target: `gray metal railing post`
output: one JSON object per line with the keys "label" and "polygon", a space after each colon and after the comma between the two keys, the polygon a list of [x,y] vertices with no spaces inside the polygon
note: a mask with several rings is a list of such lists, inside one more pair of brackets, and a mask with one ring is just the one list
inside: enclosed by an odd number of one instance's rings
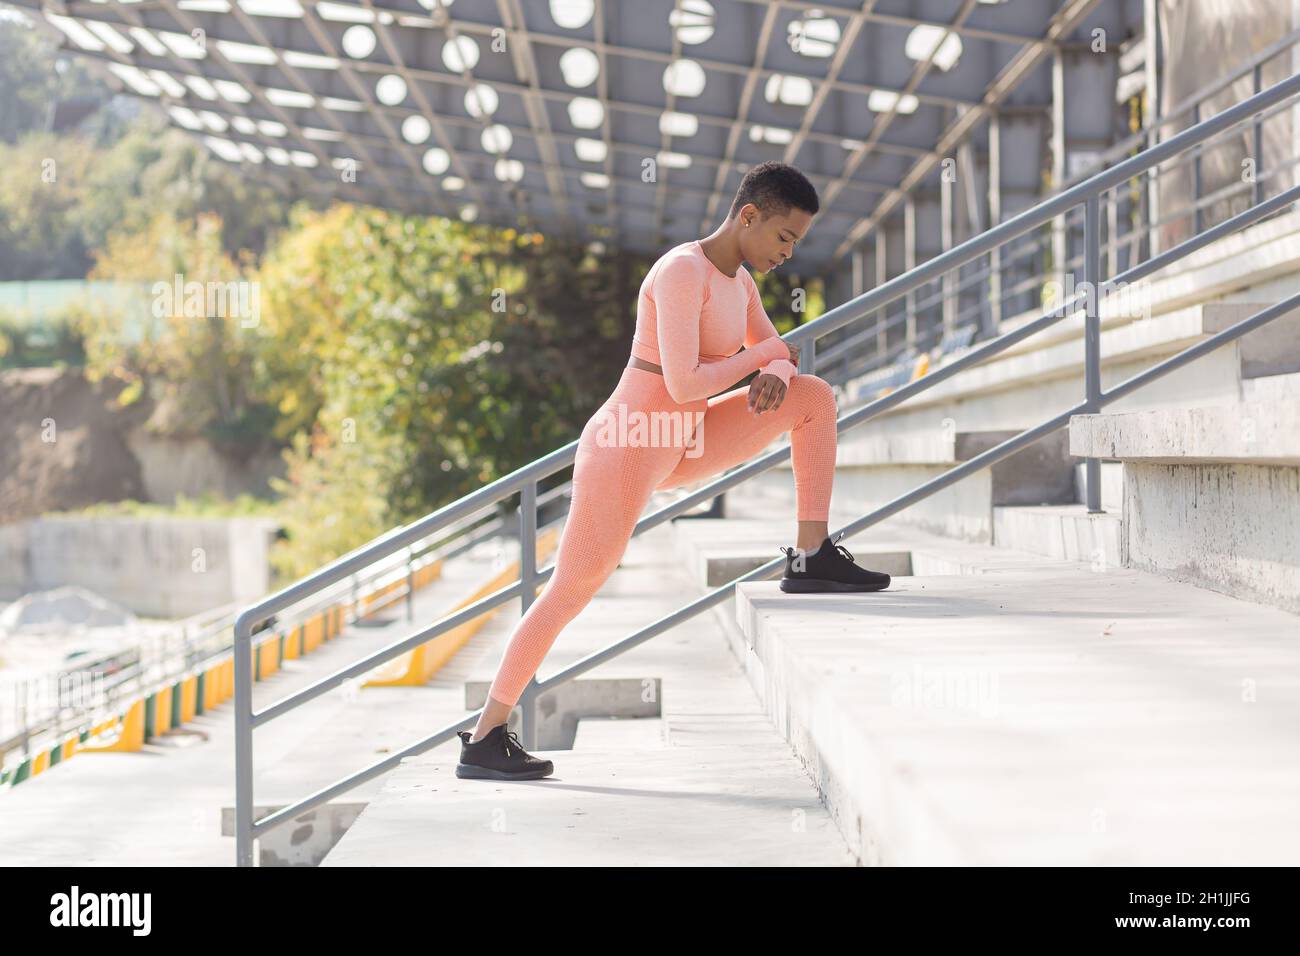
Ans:
{"label": "gray metal railing post", "polygon": [[[1194,149],[1192,165],[1193,217],[1193,234],[1201,233],[1202,221],[1202,209],[1200,201],[1203,193],[1203,144],[1198,144]],[[1193,126],[1201,122],[1201,106],[1198,102],[1193,111]]]}
{"label": "gray metal railing post", "polygon": [[[520,553],[521,616],[526,613],[536,597],[536,550],[537,482],[535,478],[523,486],[521,493],[519,525]],[[521,743],[527,751],[537,747],[537,727],[536,700],[538,693],[538,682],[534,673],[517,703],[522,709]]]}
{"label": "gray metal railing post", "polygon": [[806,344],[800,348],[798,368],[798,373],[811,375],[815,374],[816,356],[816,339],[809,339]]}
{"label": "gray metal railing post", "polygon": [[[1263,156],[1262,124],[1263,120],[1261,115],[1257,114],[1253,119],[1252,130],[1252,154],[1253,162],[1252,205],[1259,205],[1263,200],[1262,162]],[[1262,91],[1262,63],[1257,63],[1254,68],[1253,75],[1253,91],[1256,96]]]}
{"label": "gray metal railing post", "polygon": [[[1085,200],[1084,243],[1084,280],[1087,290],[1085,317],[1085,396],[1089,414],[1097,414],[1101,409],[1100,354],[1100,249],[1098,196],[1094,193]],[[1100,459],[1088,457],[1085,466],[1085,494],[1088,513],[1101,513],[1100,478]]]}
{"label": "gray metal railing post", "polygon": [[413,556],[413,547],[407,546],[406,553],[407,585],[406,600],[406,618],[408,622],[413,621],[414,617],[413,600],[415,583],[414,579]]}
{"label": "gray metal railing post", "polygon": [[236,824],[237,866],[253,866],[253,749],[251,641],[252,620],[245,611],[235,622],[233,649],[234,660],[236,781]]}

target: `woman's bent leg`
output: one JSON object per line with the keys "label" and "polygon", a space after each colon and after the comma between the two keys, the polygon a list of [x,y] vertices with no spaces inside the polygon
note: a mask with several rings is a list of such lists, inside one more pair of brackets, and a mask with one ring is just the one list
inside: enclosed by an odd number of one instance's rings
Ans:
{"label": "woman's bent leg", "polygon": [[753,458],[782,433],[789,431],[795,484],[797,521],[828,522],[837,448],[837,405],[831,384],[814,375],[795,374],[791,378],[781,407],[756,414],[747,408],[748,385],[711,398],[697,434],[698,447],[690,450],[656,489],[668,488],[705,479]]}

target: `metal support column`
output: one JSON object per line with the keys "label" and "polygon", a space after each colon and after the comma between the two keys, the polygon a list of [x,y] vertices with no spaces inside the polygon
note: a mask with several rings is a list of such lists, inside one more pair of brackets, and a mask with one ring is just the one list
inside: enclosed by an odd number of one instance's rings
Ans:
{"label": "metal support column", "polygon": [[[536,530],[537,508],[537,481],[533,480],[524,485],[521,491],[519,523],[521,602],[521,617],[525,614],[536,598]],[[538,682],[534,673],[517,703],[522,709],[521,743],[525,750],[533,750],[536,746],[537,734],[536,705]]]}
{"label": "metal support column", "polygon": [[[1066,152],[1064,68],[1064,56],[1059,44],[1053,49],[1052,70],[1052,101],[1051,105],[1052,127],[1052,182],[1054,191],[1061,189],[1067,177]],[[1066,214],[1053,218],[1051,225],[1052,274],[1061,289],[1067,288],[1066,275],[1067,247]]]}
{"label": "metal support column", "polygon": [[[1093,194],[1085,200],[1084,244],[1084,281],[1088,290],[1085,315],[1085,397],[1088,407],[1087,414],[1098,414],[1101,409],[1099,303],[1101,287],[1100,266],[1099,206],[1097,195]],[[1101,513],[1100,476],[1100,459],[1086,458],[1085,471],[1085,494],[1088,513]]]}
{"label": "metal support column", "polygon": [[[916,227],[915,202],[910,193],[904,203],[904,269],[909,272],[916,267]],[[906,319],[906,341],[908,346],[914,346],[917,338],[917,318],[915,308],[916,301],[915,290],[905,293]]]}
{"label": "metal support column", "polygon": [[[955,214],[953,195],[955,183],[946,177],[941,177],[940,190],[941,243],[943,252],[949,251],[953,243],[953,218]],[[953,270],[948,270],[943,274],[941,286],[943,298],[941,311],[944,335],[950,335],[956,324],[957,309],[956,276]]]}
{"label": "metal support column", "polygon": [[[989,122],[988,187],[989,225],[993,228],[1002,221],[1001,170],[1001,116],[996,111],[991,114]],[[989,284],[989,308],[984,312],[986,324],[980,338],[994,337],[1002,320],[1002,291],[1001,250],[1000,245],[989,252],[990,275]]]}
{"label": "metal support column", "polygon": [[[1144,111],[1143,121],[1148,131],[1146,148],[1152,148],[1160,142],[1158,123],[1162,116],[1160,90],[1160,17],[1159,12],[1160,0],[1143,0],[1145,60]],[[1146,209],[1146,221],[1148,228],[1148,258],[1160,253],[1159,227],[1152,225],[1160,220],[1158,164],[1147,170]]]}
{"label": "metal support column", "polygon": [[[887,239],[884,222],[876,225],[875,240],[875,287],[882,286],[887,280]],[[877,311],[876,327],[877,331],[877,355],[882,357],[888,354],[887,308],[883,307]]]}

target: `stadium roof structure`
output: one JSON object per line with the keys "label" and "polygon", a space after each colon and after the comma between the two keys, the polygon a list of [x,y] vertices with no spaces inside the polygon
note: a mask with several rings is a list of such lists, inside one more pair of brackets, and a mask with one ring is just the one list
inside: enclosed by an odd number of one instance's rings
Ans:
{"label": "stadium roof structure", "polygon": [[1083,37],[1096,0],[615,0],[7,0],[63,32],[67,48],[100,61],[131,92],[159,101],[174,123],[194,132],[220,157],[265,174],[294,177],[307,189],[402,210],[539,230],[552,235],[651,253],[711,230],[724,218],[744,171],[768,159],[794,163],[815,183],[823,209],[793,266],[814,273],[833,269],[918,186],[936,180],[938,164],[992,112],[1011,100],[1050,107],[1052,73],[1042,65],[1061,44]]}

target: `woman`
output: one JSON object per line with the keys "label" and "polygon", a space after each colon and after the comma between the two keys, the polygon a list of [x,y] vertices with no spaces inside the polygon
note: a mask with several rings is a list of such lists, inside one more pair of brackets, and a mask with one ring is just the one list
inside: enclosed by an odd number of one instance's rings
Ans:
{"label": "woman", "polygon": [[[755,456],[779,435],[789,431],[796,493],[797,546],[788,549],[783,592],[874,591],[889,586],[889,575],[857,567],[848,551],[826,537],[837,441],[837,407],[831,386],[818,376],[797,374],[798,349],[783,342],[764,310],[755,282],[741,262],[769,271],[789,259],[820,205],[814,186],[794,166],[768,161],[751,169],[740,184],[727,221],[710,236],[673,247],[653,265],[641,286],[630,360],[611,396],[583,428],[575,458],[571,508],[561,536],[552,578],[519,622],[507,646],[474,733],[461,731],[462,753],[456,776],[495,779],[533,779],[551,774],[553,762],[528,755],[506,728],[507,718],[561,629],[585,607],[617,566],[652,492],[711,477]],[[760,372],[748,386],[712,396],[755,370]]]}

